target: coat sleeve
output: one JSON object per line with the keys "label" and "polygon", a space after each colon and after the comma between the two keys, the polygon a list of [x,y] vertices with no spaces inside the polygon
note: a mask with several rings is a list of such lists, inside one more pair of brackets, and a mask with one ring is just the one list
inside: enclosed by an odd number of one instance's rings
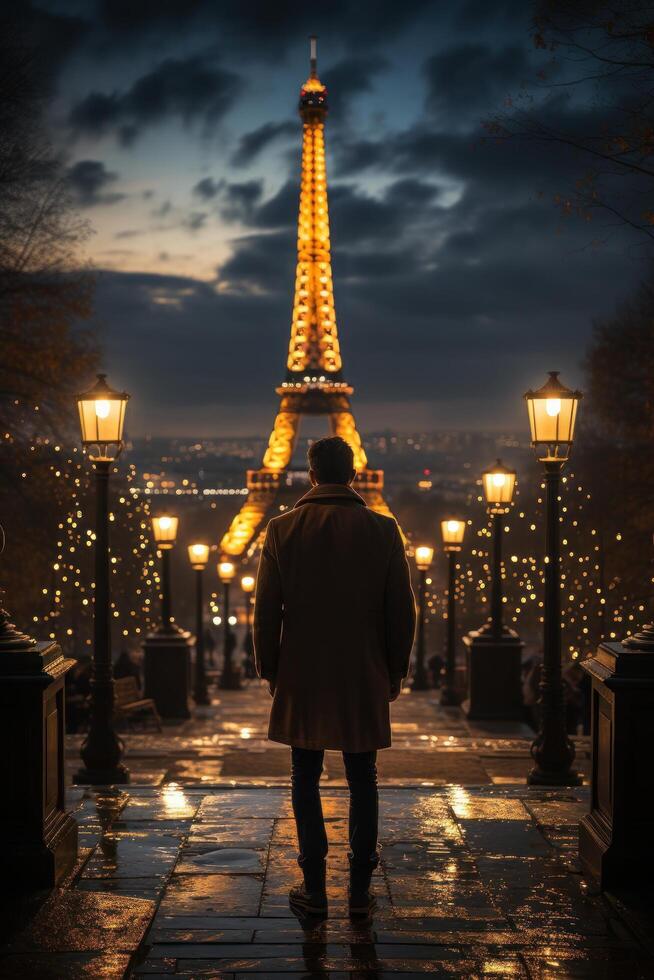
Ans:
{"label": "coat sleeve", "polygon": [[394,530],[394,536],[385,589],[384,608],[387,660],[390,678],[394,681],[406,677],[408,673],[410,656],[413,644],[416,622],[416,606],[411,584],[409,567],[400,531],[396,523]]}
{"label": "coat sleeve", "polygon": [[283,616],[283,602],[280,575],[276,552],[276,545],[273,525],[270,523],[267,529],[259,564],[255,600],[253,635],[256,669],[259,676],[269,681],[274,681],[277,673]]}

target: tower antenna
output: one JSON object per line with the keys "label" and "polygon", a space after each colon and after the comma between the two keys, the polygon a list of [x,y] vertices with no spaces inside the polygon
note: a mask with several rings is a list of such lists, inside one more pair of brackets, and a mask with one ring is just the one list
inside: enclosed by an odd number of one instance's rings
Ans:
{"label": "tower antenna", "polygon": [[317,35],[311,35],[309,39],[310,41],[310,78],[317,78]]}

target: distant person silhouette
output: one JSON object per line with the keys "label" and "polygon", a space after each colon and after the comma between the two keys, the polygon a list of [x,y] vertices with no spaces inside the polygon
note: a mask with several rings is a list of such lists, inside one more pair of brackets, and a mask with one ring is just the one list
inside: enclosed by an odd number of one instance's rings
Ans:
{"label": "distant person silhouette", "polygon": [[257,578],[254,623],[255,658],[258,674],[267,680],[273,697],[268,738],[292,746],[292,799],[304,882],[290,891],[291,906],[306,914],[327,914],[326,877],[327,844],[319,788],[325,749],[342,750],[350,794],[349,829],[350,853],[349,907],[352,914],[367,914],[375,903],[369,887],[377,863],[378,809],[376,751],[391,745],[389,703],[400,695],[402,680],[407,674],[415,626],[415,605],[401,533],[393,518],[374,513],[351,487],[355,474],[352,449],[340,436],[317,441],[309,449],[309,475],[312,487],[289,511],[269,521]]}

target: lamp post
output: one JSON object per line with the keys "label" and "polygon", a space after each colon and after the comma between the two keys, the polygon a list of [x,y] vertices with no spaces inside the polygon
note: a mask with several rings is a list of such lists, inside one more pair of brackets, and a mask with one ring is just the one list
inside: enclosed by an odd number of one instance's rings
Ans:
{"label": "lamp post", "polygon": [[179,522],[177,517],[164,514],[151,517],[153,536],[158,550],[161,556],[161,619],[160,630],[164,632],[179,632],[179,628],[174,625],[172,614],[171,583],[170,576],[170,553],[175,544]]}
{"label": "lamp post", "polygon": [[424,660],[425,656],[425,622],[426,574],[433,560],[434,550],[431,546],[418,546],[415,550],[415,559],[417,568],[419,572],[419,614],[417,635],[415,668],[411,684],[411,691],[427,690],[429,686]]}
{"label": "lamp post", "polygon": [[582,394],[566,387],[558,380],[558,372],[550,372],[548,380],[540,389],[525,393],[528,410],[532,442],[545,469],[546,503],[546,537],[543,660],[542,676],[540,685],[541,725],[539,734],[532,744],[532,756],[536,764],[529,774],[528,783],[534,785],[579,785],[581,776],[571,769],[575,754],[574,747],[566,732],[565,707],[561,667],[560,548],[559,524],[561,472],[571,450],[578,407]]}
{"label": "lamp post", "polygon": [[517,474],[497,460],[496,464],[482,473],[483,490],[493,529],[492,536],[491,601],[490,618],[484,626],[467,634],[463,639],[467,652],[467,698],[464,708],[468,718],[476,720],[489,719],[521,720],[523,716],[521,670],[523,644],[516,632],[503,625],[502,551],[503,523],[513,499]]}
{"label": "lamp post", "polygon": [[172,612],[172,601],[170,556],[176,542],[179,521],[177,517],[164,513],[151,517],[153,537],[161,560],[161,614],[159,626],[143,641],[144,661],[145,696],[153,698],[160,716],[165,719],[184,719],[190,717],[188,702],[190,673],[190,651],[193,641],[191,634],[175,623]]}
{"label": "lamp post", "polygon": [[94,640],[91,676],[91,701],[89,730],[81,748],[82,768],[73,776],[76,783],[100,785],[129,782],[129,772],[122,762],[123,744],[114,729],[114,682],[112,668],[111,651],[108,518],[108,491],[110,471],[122,448],[125,413],[129,395],[110,388],[106,381],[106,375],[100,374],[95,385],[77,398],[82,440],[94,467],[96,490],[95,556]]}
{"label": "lamp post", "polygon": [[188,556],[196,578],[196,627],[195,660],[193,698],[197,705],[209,705],[211,701],[208,693],[205,664],[203,582],[204,570],[208,561],[210,549],[208,545],[201,543],[196,543],[188,546]]}
{"label": "lamp post", "polygon": [[243,645],[246,656],[245,666],[246,670],[246,676],[254,679],[255,673],[253,659],[253,643],[251,617],[251,595],[254,590],[256,583],[255,577],[251,575],[246,575],[241,577],[241,588],[244,594],[245,600],[245,619],[246,631]]}
{"label": "lamp post", "polygon": [[491,585],[491,616],[488,624],[478,632],[489,633],[494,640],[499,640],[505,632],[503,621],[502,554],[503,520],[512,502],[516,478],[516,472],[507,468],[498,459],[495,465],[481,474],[485,498],[492,521],[493,530],[492,534],[493,546]]}
{"label": "lamp post", "polygon": [[229,620],[229,608],[230,586],[235,576],[236,570],[234,565],[231,561],[225,560],[218,563],[218,574],[223,586],[223,665],[218,687],[224,690],[236,690],[241,688],[239,673],[234,667],[232,658],[233,648]]}
{"label": "lamp post", "polygon": [[458,519],[446,519],[441,522],[441,530],[444,549],[448,556],[448,583],[447,628],[445,683],[441,691],[441,705],[446,706],[457,706],[462,702],[455,685],[455,645],[456,641],[455,626],[455,588],[456,556],[461,550],[465,529],[465,522]]}

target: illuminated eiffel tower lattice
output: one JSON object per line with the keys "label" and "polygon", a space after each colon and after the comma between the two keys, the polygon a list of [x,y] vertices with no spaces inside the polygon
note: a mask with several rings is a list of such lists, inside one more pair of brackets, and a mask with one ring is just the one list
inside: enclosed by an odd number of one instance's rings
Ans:
{"label": "illuminated eiffel tower lattice", "polygon": [[300,93],[299,110],[303,125],[303,136],[295,288],[286,376],[276,393],[280,396],[279,408],[260,469],[247,471],[248,497],[220,542],[221,551],[228,556],[245,558],[255,551],[269,518],[298,496],[297,488],[293,491],[289,470],[302,415],[328,416],[331,433],[346,439],[353,451],[357,475],[354,485],[374,510],[391,515],[383,496],[383,470],[369,470],[366,454],[352,414],[350,400],[353,390],[343,377],[333,293],[324,133],[328,91],[316,74],[316,39],[311,37],[311,72]]}

